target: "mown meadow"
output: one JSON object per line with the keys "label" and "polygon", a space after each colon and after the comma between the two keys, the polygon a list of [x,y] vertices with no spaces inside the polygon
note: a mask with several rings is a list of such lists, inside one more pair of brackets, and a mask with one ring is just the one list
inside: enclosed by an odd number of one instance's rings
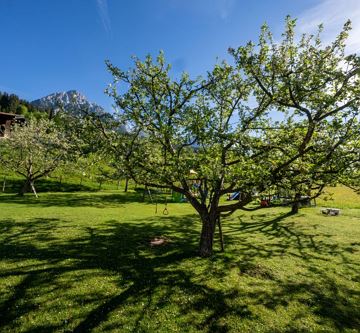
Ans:
{"label": "mown meadow", "polygon": [[[225,252],[220,252],[217,234],[214,256],[204,259],[196,256],[201,223],[188,203],[168,203],[169,215],[163,215],[164,202],[158,202],[156,214],[155,205],[136,191],[125,193],[116,190],[40,193],[39,200],[30,195],[19,197],[12,193],[0,193],[0,332],[299,332],[359,332],[360,325],[360,197],[346,187],[328,188],[333,193],[331,201],[329,194],[318,200],[318,207],[304,208],[296,215],[289,215],[289,207],[267,208],[251,212],[240,211],[223,221]],[[341,216],[323,216],[320,207],[341,207]],[[162,246],[150,246],[150,240],[160,236],[167,241]]]}

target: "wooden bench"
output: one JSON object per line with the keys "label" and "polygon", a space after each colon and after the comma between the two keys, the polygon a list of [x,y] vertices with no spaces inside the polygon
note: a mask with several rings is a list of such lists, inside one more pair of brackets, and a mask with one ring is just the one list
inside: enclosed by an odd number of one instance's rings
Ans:
{"label": "wooden bench", "polygon": [[321,210],[322,214],[331,216],[335,216],[340,215],[340,209],[332,208],[325,208]]}

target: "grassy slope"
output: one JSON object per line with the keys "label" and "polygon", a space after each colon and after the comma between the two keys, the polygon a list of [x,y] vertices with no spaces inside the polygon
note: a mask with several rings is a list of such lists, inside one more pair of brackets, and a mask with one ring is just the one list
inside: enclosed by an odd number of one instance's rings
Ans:
{"label": "grassy slope", "polygon": [[[37,200],[31,197],[19,198],[10,194],[0,195],[0,331],[13,332],[154,332],[332,332],[340,331],[355,332],[360,331],[360,254],[360,198],[344,193],[344,188],[335,188],[334,201],[330,203],[319,200],[320,205],[342,207],[342,216],[328,217],[320,215],[319,208],[303,208],[298,216],[288,216],[288,208],[266,209],[251,213],[241,212],[224,222],[226,253],[216,252],[212,258],[204,260],[195,256],[200,225],[189,204],[169,204],[169,216],[161,215],[164,204],[160,204],[156,215],[154,205],[139,202],[138,194],[133,193],[126,196],[115,192],[58,194],[46,193]],[[162,247],[152,248],[147,244],[151,238],[159,235],[168,237],[172,242]]]}
{"label": "grassy slope", "polygon": [[347,187],[343,186],[339,186],[335,187],[331,187],[327,188],[324,194],[320,196],[318,200],[318,204],[325,207],[347,208],[354,209],[360,209],[360,195],[355,193],[354,191]]}

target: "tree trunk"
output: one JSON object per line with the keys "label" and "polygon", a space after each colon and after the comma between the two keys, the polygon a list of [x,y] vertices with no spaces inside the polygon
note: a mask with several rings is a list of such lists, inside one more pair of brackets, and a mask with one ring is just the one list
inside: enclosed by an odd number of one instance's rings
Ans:
{"label": "tree trunk", "polygon": [[220,217],[220,215],[217,219],[217,222],[219,230],[219,236],[220,244],[221,252],[224,252],[224,241],[223,237],[222,228]]}
{"label": "tree trunk", "polygon": [[125,187],[124,192],[127,192],[128,190],[128,186],[129,180],[127,176],[125,179]]}
{"label": "tree trunk", "polygon": [[36,197],[37,199],[38,197],[34,184],[34,182],[32,181],[30,181],[30,186],[33,192]]}
{"label": "tree trunk", "polygon": [[24,184],[20,190],[18,194],[21,196],[22,196],[29,191],[30,187],[30,183],[31,181],[30,179],[26,179],[25,183]]}
{"label": "tree trunk", "polygon": [[23,186],[20,190],[18,194],[21,196],[23,196],[23,195],[31,190],[37,198],[39,198],[38,197],[34,184],[34,180],[30,178],[31,179],[26,179],[26,180]]}
{"label": "tree trunk", "polygon": [[208,257],[212,255],[213,248],[213,244],[215,228],[217,220],[217,218],[218,217],[207,214],[201,217],[202,221],[202,228],[200,240],[199,253],[201,257]]}
{"label": "tree trunk", "polygon": [[300,201],[301,195],[300,193],[296,193],[295,196],[294,201],[292,205],[291,213],[293,214],[297,214],[299,210],[300,205]]}
{"label": "tree trunk", "polygon": [[3,183],[2,192],[5,192],[6,184],[6,176],[4,176]]}
{"label": "tree trunk", "polygon": [[147,186],[145,186],[143,192],[142,200],[144,203],[145,199],[145,198],[147,190]]}

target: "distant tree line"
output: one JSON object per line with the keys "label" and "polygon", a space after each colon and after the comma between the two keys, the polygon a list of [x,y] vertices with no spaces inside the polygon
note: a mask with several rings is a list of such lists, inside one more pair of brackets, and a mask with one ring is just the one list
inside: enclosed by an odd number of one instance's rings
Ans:
{"label": "distant tree line", "polygon": [[17,95],[4,92],[0,92],[0,112],[3,112],[23,115],[26,118],[34,118],[38,119],[48,117],[50,114],[50,110],[40,109],[32,105],[30,102],[20,98]]}

